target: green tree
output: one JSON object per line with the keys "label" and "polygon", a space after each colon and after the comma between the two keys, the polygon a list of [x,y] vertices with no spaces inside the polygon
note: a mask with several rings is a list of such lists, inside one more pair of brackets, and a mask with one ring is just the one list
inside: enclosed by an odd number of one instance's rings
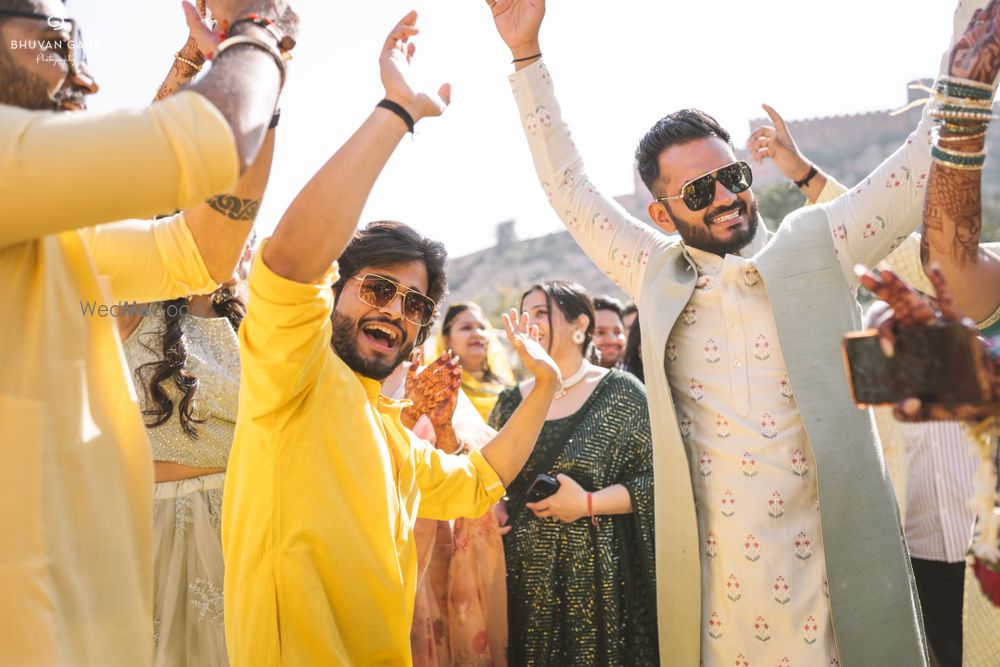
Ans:
{"label": "green tree", "polygon": [[755,193],[758,208],[766,226],[772,231],[776,230],[782,221],[787,215],[805,204],[805,198],[798,189],[792,188],[783,183],[777,183],[766,187]]}

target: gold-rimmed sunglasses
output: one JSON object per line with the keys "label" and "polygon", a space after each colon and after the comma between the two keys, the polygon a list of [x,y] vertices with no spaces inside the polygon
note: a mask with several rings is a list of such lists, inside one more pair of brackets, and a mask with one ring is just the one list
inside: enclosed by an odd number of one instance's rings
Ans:
{"label": "gold-rimmed sunglasses", "polygon": [[656,203],[677,199],[682,199],[690,211],[699,211],[708,207],[715,200],[715,186],[716,180],[734,194],[742,193],[751,187],[753,178],[752,170],[749,164],[744,161],[736,161],[688,181],[682,186],[680,194],[655,198]]}
{"label": "gold-rimmed sunglasses", "polygon": [[401,295],[403,305],[402,312],[404,319],[420,326],[427,326],[433,321],[436,305],[434,301],[419,291],[414,290],[383,276],[371,273],[353,277],[360,282],[358,296],[365,303],[378,309],[387,308],[394,301],[397,295]]}

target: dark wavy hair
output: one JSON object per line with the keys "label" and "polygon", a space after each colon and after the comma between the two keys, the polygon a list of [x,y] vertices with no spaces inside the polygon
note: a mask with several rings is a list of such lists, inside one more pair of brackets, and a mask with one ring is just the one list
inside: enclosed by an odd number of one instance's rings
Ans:
{"label": "dark wavy hair", "polygon": [[[186,435],[193,440],[199,437],[195,425],[205,421],[194,417],[196,395],[199,384],[198,379],[185,368],[188,353],[187,346],[181,327],[181,321],[187,305],[186,297],[157,303],[163,308],[165,327],[163,331],[153,334],[158,337],[158,348],[142,343],[147,349],[163,356],[160,360],[143,364],[134,370],[137,385],[143,388],[145,398],[143,414],[146,419],[146,428],[155,428],[165,423],[172,417],[175,407],[173,401],[164,389],[164,383],[171,381],[183,395],[177,407],[181,428]],[[212,294],[213,308],[229,321],[235,332],[246,315],[246,303],[232,287],[221,287]]]}
{"label": "dark wavy hair", "polygon": [[[592,344],[596,318],[592,299],[583,287],[577,283],[563,280],[553,280],[534,284],[523,293],[520,302],[522,309],[524,300],[532,291],[541,291],[546,297],[550,333],[552,329],[551,314],[554,303],[567,321],[572,321],[584,314],[588,319],[588,323],[584,332],[585,338],[581,345],[583,356],[591,362],[596,363],[597,357],[596,351]],[[549,335],[547,351],[551,352],[553,336]]]}
{"label": "dark wavy hair", "polygon": [[[424,262],[428,276],[428,288],[426,294],[437,306],[446,295],[448,287],[445,266],[447,259],[447,251],[441,242],[424,237],[411,227],[401,222],[393,221],[376,221],[357,231],[338,260],[339,279],[332,287],[338,299],[345,284],[365,267],[389,266],[416,261]],[[433,325],[433,321],[420,328],[415,342],[418,346],[425,341]],[[439,313],[435,307],[435,320]]]}
{"label": "dark wavy hair", "polygon": [[[449,306],[444,316],[442,324],[442,336],[449,337],[451,329],[455,319],[464,312],[471,310],[476,310],[485,320],[485,315],[479,305],[473,302],[459,302]],[[488,353],[484,359],[484,380],[496,384],[506,384],[504,379],[495,374],[489,365]]]}
{"label": "dark wavy hair", "polygon": [[624,369],[637,377],[640,381],[644,382],[644,371],[641,353],[641,335],[639,323],[639,317],[637,316],[628,332],[627,340],[625,349],[623,353],[622,362]]}
{"label": "dark wavy hair", "polygon": [[715,118],[704,112],[697,109],[681,109],[658,120],[641,139],[635,152],[638,174],[650,192],[655,194],[654,187],[660,176],[659,157],[663,151],[672,146],[685,144],[697,140],[712,137],[716,137],[724,141],[732,147],[730,135],[718,122]]}

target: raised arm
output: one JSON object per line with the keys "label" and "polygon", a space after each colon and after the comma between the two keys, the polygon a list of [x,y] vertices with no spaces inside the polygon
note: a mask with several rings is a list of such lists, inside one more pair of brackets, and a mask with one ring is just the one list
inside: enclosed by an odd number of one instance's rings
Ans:
{"label": "raised arm", "polygon": [[[827,205],[826,211],[843,273],[851,284],[857,284],[853,269],[855,264],[873,266],[883,259],[912,233],[922,221],[925,186],[931,164],[931,136],[932,120],[926,107],[917,128],[900,148],[846,195]],[[952,38],[942,60],[940,74],[947,74],[949,69],[951,46],[957,43],[965,32],[974,11],[986,4],[985,0],[965,0],[960,2],[955,18]]]}
{"label": "raised arm", "polygon": [[581,247],[596,264],[634,299],[638,293],[647,259],[653,248],[669,242],[664,235],[629,215],[611,198],[598,192],[586,175],[583,161],[571,139],[553,90],[551,77],[540,59],[541,51],[539,33],[545,10],[545,0],[499,0],[490,7],[498,33],[510,49],[516,72],[510,79],[538,177],[552,207]]}
{"label": "raised arm", "polygon": [[[979,245],[982,219],[982,168],[963,168],[941,159],[935,159],[929,173],[921,245],[921,260],[925,268],[935,261],[954,294],[960,309],[978,322],[993,314],[1000,303],[1000,257]],[[1000,68],[1000,2],[994,0],[974,21],[953,50],[949,70],[950,76],[969,80],[992,86]],[[964,125],[939,123],[934,139],[935,147],[947,154],[975,154],[985,150],[985,122]],[[984,90],[982,96],[988,97],[988,92]]]}
{"label": "raised arm", "polygon": [[747,148],[751,161],[760,166],[764,164],[764,160],[770,158],[785,178],[795,184],[806,197],[808,204],[825,203],[846,192],[846,188],[805,157],[799,149],[790,130],[781,115],[769,105],[763,103],[762,107],[773,124],[759,127],[752,132],[747,142]]}
{"label": "raised arm", "polygon": [[[409,127],[402,116],[389,109],[377,107],[361,126],[306,185],[289,207],[264,250],[263,259],[275,274],[299,282],[313,282],[321,276],[346,247],[356,227],[364,205],[377,177]],[[410,67],[416,45],[409,40],[418,33],[416,12],[410,12],[397,24],[384,43],[380,58],[381,77],[385,90],[385,99],[398,105],[416,122],[425,117],[441,115],[450,100],[450,84],[444,84],[434,93],[423,92],[412,85]]]}

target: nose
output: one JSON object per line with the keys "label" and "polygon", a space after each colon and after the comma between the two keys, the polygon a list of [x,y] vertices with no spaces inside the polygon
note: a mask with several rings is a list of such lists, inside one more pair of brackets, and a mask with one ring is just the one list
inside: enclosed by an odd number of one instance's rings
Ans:
{"label": "nose", "polygon": [[390,315],[397,319],[403,319],[403,312],[405,295],[399,292],[397,292],[389,303],[379,309],[379,311]]}
{"label": "nose", "polygon": [[715,185],[715,194],[714,205],[723,208],[730,206],[737,200],[737,195],[733,193],[720,182],[721,181],[716,180]]}
{"label": "nose", "polygon": [[71,74],[70,81],[76,87],[83,90],[88,95],[96,94],[99,90],[99,86],[94,76],[86,64],[80,64],[76,73]]}

